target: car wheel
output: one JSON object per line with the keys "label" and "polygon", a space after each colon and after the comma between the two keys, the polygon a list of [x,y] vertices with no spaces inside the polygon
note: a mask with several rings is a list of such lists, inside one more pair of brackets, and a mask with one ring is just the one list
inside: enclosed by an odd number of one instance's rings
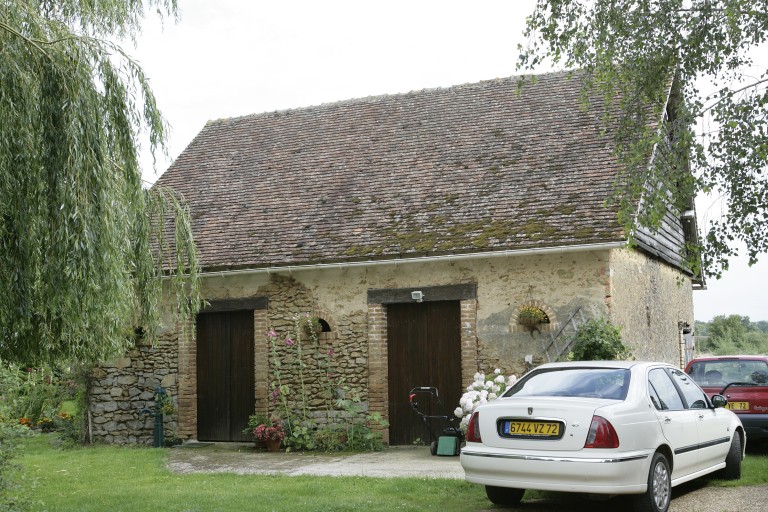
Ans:
{"label": "car wheel", "polygon": [[636,497],[634,502],[636,512],[667,512],[670,504],[671,494],[671,479],[669,465],[666,457],[661,453],[657,452],[653,456],[648,477],[647,488],[646,492]]}
{"label": "car wheel", "polygon": [[725,460],[726,466],[721,472],[720,477],[726,480],[737,480],[741,478],[742,447],[740,435],[736,432],[733,437],[730,448]]}
{"label": "car wheel", "polygon": [[495,504],[504,506],[515,505],[519,504],[525,491],[524,489],[520,489],[492,486],[485,486],[487,496],[490,501]]}

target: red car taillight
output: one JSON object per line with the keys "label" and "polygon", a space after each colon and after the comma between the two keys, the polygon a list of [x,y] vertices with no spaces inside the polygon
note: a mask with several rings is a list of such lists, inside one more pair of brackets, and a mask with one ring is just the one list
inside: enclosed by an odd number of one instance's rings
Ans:
{"label": "red car taillight", "polygon": [[475,411],[472,415],[467,428],[466,439],[467,442],[474,442],[481,443],[482,441],[479,429],[479,413]]}
{"label": "red car taillight", "polygon": [[600,416],[594,415],[592,420],[587,438],[585,443],[584,448],[619,448],[619,438],[614,428],[608,420]]}

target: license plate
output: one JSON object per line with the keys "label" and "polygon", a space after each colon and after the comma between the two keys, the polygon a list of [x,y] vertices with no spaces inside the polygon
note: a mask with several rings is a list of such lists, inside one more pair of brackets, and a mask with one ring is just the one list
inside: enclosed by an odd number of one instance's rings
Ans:
{"label": "license plate", "polygon": [[728,402],[726,406],[727,409],[734,410],[749,410],[749,402]]}
{"label": "license plate", "polygon": [[560,424],[556,422],[521,421],[505,421],[502,430],[503,434],[510,436],[554,437],[560,437]]}

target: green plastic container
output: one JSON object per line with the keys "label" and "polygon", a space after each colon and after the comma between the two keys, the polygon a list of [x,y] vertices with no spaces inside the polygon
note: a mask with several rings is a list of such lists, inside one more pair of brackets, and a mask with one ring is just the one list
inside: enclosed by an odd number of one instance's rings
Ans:
{"label": "green plastic container", "polygon": [[438,438],[438,443],[436,455],[441,456],[455,456],[460,453],[459,444],[459,438],[451,436],[442,436]]}

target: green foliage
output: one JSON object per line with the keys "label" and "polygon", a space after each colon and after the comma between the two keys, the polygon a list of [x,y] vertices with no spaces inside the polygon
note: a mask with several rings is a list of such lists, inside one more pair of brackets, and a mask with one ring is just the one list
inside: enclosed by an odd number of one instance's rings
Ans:
{"label": "green foliage", "polygon": [[705,337],[698,344],[698,352],[704,354],[723,355],[746,354],[768,354],[768,333],[764,330],[766,322],[762,321],[754,323],[750,321],[749,317],[743,317],[739,315],[721,315],[715,317],[709,322],[697,322],[696,335]]}
{"label": "green foliage", "polygon": [[577,361],[602,360],[621,360],[629,358],[631,354],[630,350],[622,343],[620,329],[605,319],[591,319],[579,326],[575,335],[569,359]]}
{"label": "green foliage", "polygon": [[58,411],[59,405],[63,399],[62,390],[59,386],[53,370],[45,367],[31,368],[33,367],[22,368],[12,365],[3,364],[0,368],[0,381],[3,390],[1,398],[6,404],[11,415],[31,427],[37,426],[45,418],[53,418]]}
{"label": "green foliage", "polygon": [[[620,220],[631,234],[638,225],[658,228],[669,197],[675,198],[679,209],[690,209],[694,194],[701,192],[721,197],[728,207],[723,217],[710,220],[700,247],[688,247],[689,266],[698,271],[699,251],[703,257],[703,269],[709,274],[719,277],[743,242],[751,262],[768,249],[768,176],[764,171],[768,154],[768,73],[765,67],[752,69],[751,51],[766,41],[768,34],[768,10],[751,0],[672,0],[653,2],[638,0],[539,0],[527,23],[528,47],[522,48],[517,67],[531,70],[547,60],[571,68],[583,68],[589,73],[588,89],[602,95],[609,108],[604,123],[618,124],[617,153],[625,168],[615,193],[621,208]],[[692,127],[701,126],[704,133],[695,135]],[[634,217],[639,203],[643,205],[639,217]],[[655,165],[648,167],[651,154]],[[671,101],[664,112],[667,96]],[[706,83],[707,91],[699,90]]]}
{"label": "green foliage", "polygon": [[82,444],[85,439],[85,405],[87,381],[90,377],[90,367],[69,367],[64,369],[57,367],[21,367],[11,364],[1,363],[0,368],[0,402],[3,406],[0,417],[12,424],[21,424],[46,431],[54,430],[60,433],[60,445],[69,446]]}
{"label": "green foliage", "polygon": [[2,411],[4,406],[0,405],[0,512],[12,512],[24,510],[29,510],[29,497],[31,492],[26,481],[22,477],[20,469],[14,459],[18,456],[20,439],[26,434],[26,428],[19,425],[15,418],[10,418]]}
{"label": "green foliage", "polygon": [[694,331],[697,336],[707,336],[708,334],[708,324],[709,323],[697,320],[694,323]]}
{"label": "green foliage", "polygon": [[73,360],[92,361],[106,359],[124,350],[130,343],[130,334],[141,325],[151,340],[160,324],[164,274],[172,275],[166,288],[179,299],[167,301],[171,317],[189,317],[199,308],[198,263],[188,217],[181,198],[166,189],[143,190],[138,156],[139,136],[144,134],[153,153],[164,144],[166,128],[143,70],[116,45],[98,37],[117,35],[135,37],[146,5],[162,13],[176,14],[175,0],[81,2],[73,0],[53,1],[18,0],[4,3],[0,15],[0,290],[0,359],[37,364],[41,361]]}
{"label": "green foliage", "polygon": [[16,369],[11,370],[8,366],[3,364],[0,368],[0,512],[8,512],[28,509],[28,503],[25,496],[29,496],[30,491],[20,473],[18,465],[14,463],[14,459],[18,454],[18,446],[23,435],[28,431],[27,427],[20,424],[17,409],[18,388],[23,385],[23,380]]}

